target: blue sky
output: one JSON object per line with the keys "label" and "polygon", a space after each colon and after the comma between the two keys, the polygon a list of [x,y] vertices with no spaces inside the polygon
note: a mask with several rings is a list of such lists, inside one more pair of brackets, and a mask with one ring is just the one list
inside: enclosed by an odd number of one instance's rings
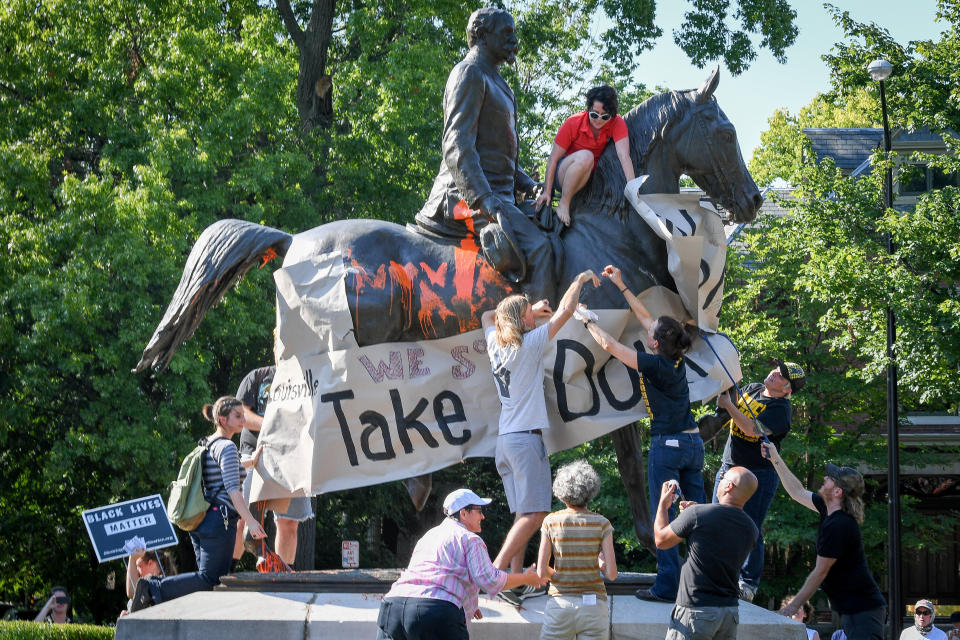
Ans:
{"label": "blue sky", "polygon": [[[828,71],[820,57],[842,38],[842,32],[833,23],[822,3],[814,0],[795,0],[790,2],[797,14],[798,36],[794,45],[787,50],[787,62],[781,66],[766,49],[761,51],[749,70],[735,78],[722,66],[720,83],[715,94],[722,108],[736,128],[745,160],[749,160],[760,139],[760,133],[767,129],[767,120],[777,108],[787,108],[792,114],[809,103],[816,93],[829,89]],[[709,74],[709,68],[697,69],[673,42],[672,32],[680,25],[684,13],[692,5],[676,0],[660,0],[657,4],[657,24],[665,31],[656,47],[641,56],[637,79],[651,88],[662,86],[672,89],[685,89],[699,86]],[[833,5],[850,12],[852,18],[862,22],[874,22],[887,29],[901,45],[910,40],[934,39],[946,26],[935,21],[936,0],[836,0]]]}

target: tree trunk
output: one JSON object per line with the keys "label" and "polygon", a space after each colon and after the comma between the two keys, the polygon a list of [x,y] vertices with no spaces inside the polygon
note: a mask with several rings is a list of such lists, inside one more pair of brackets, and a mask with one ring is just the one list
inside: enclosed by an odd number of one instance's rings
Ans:
{"label": "tree trunk", "polygon": [[333,118],[331,79],[326,71],[327,54],[332,34],[332,25],[335,12],[335,0],[313,0],[309,23],[305,31],[300,27],[288,0],[277,0],[277,7],[286,28],[298,49],[299,55],[299,67],[296,103],[301,123],[301,129],[305,134],[318,127],[325,129],[331,128]]}
{"label": "tree trunk", "polygon": [[633,423],[611,433],[617,454],[618,468],[628,497],[633,518],[635,531],[642,546],[656,556],[656,549],[652,533],[652,520],[647,491],[646,473],[637,423]]}

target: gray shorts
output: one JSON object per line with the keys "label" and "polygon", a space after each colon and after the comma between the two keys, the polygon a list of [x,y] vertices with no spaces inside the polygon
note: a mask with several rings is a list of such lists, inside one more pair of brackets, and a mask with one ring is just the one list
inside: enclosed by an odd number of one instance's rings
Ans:
{"label": "gray shorts", "polygon": [[721,607],[700,607],[690,608],[679,605],[674,605],[665,640],[736,640],[739,620],[739,606]]}
{"label": "gray shorts", "polygon": [[[285,511],[281,512],[270,510],[274,515],[275,518],[281,518],[294,520],[298,522],[304,521],[314,516],[310,497],[295,497],[290,499],[289,503]],[[248,473],[242,485],[242,495],[249,506],[249,499],[253,473]],[[259,509],[253,514],[259,518]],[[251,505],[251,511],[255,510],[255,506]]]}
{"label": "gray shorts", "polygon": [[552,503],[551,476],[549,461],[541,435],[528,432],[520,432],[498,435],[495,458],[497,470],[502,480],[510,512],[520,514],[543,512],[550,512]]}

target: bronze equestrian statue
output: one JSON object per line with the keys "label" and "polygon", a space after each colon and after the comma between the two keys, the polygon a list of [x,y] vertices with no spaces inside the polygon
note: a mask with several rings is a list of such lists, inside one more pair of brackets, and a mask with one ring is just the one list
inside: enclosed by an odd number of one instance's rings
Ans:
{"label": "bronze equestrian statue", "polygon": [[[221,220],[208,227],[196,242],[175,295],[134,371],[165,368],[180,344],[190,337],[208,309],[251,267],[273,256],[285,256],[284,265],[298,264],[313,257],[339,255],[346,271],[344,285],[356,342],[361,345],[442,338],[480,328],[480,315],[509,293],[520,289],[543,298],[536,291],[564,289],[578,272],[618,263],[627,285],[636,293],[657,285],[677,290],[667,269],[665,245],[623,198],[624,178],[612,144],[606,149],[591,180],[571,201],[572,224],[559,235],[543,232],[515,205],[510,189],[530,196],[533,182],[516,165],[516,112],[511,92],[495,68],[517,52],[510,14],[494,11],[471,38],[471,51],[451,74],[444,100],[444,159],[430,196],[411,227],[370,219],[337,221],[294,235],[241,220]],[[750,222],[763,201],[742,159],[733,127],[713,97],[720,75],[715,70],[699,89],[667,92],[651,97],[624,116],[630,132],[631,158],[637,175],[649,174],[642,193],[678,193],[680,175],[688,175],[736,222]],[[634,423],[612,433],[639,540],[653,549],[639,435]],[[511,229],[523,254],[522,268],[516,257],[505,259],[507,276],[496,269],[482,247],[484,229],[493,228],[490,218],[512,228],[489,236],[489,255],[509,246]],[[602,287],[587,290],[583,300],[590,308],[625,308],[622,295],[606,280]],[[492,132],[478,130],[495,103],[501,123],[493,150],[486,148]],[[429,488],[428,476],[406,482],[419,507]],[[457,92],[473,94],[483,107],[473,104],[466,115],[454,109]],[[477,125],[473,151],[458,127],[467,117]],[[486,51],[491,57],[485,70],[463,71]],[[464,77],[472,77],[485,87],[460,87]],[[549,255],[550,242],[560,248],[557,265]]]}

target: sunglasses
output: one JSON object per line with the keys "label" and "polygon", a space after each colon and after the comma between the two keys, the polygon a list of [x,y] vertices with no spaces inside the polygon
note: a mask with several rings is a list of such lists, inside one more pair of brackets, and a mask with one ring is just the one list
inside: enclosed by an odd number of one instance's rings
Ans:
{"label": "sunglasses", "polygon": [[915,615],[922,616],[932,615],[932,612],[928,610],[915,610]]}
{"label": "sunglasses", "polygon": [[612,116],[610,113],[600,114],[594,111],[589,111],[588,114],[591,119],[599,119],[605,121],[609,121]]}
{"label": "sunglasses", "polygon": [[482,514],[483,508],[484,507],[480,506],[474,505],[466,508],[469,511],[474,511]]}
{"label": "sunglasses", "polygon": [[66,596],[56,596],[55,600],[57,604],[69,604],[71,601],[70,597]]}

